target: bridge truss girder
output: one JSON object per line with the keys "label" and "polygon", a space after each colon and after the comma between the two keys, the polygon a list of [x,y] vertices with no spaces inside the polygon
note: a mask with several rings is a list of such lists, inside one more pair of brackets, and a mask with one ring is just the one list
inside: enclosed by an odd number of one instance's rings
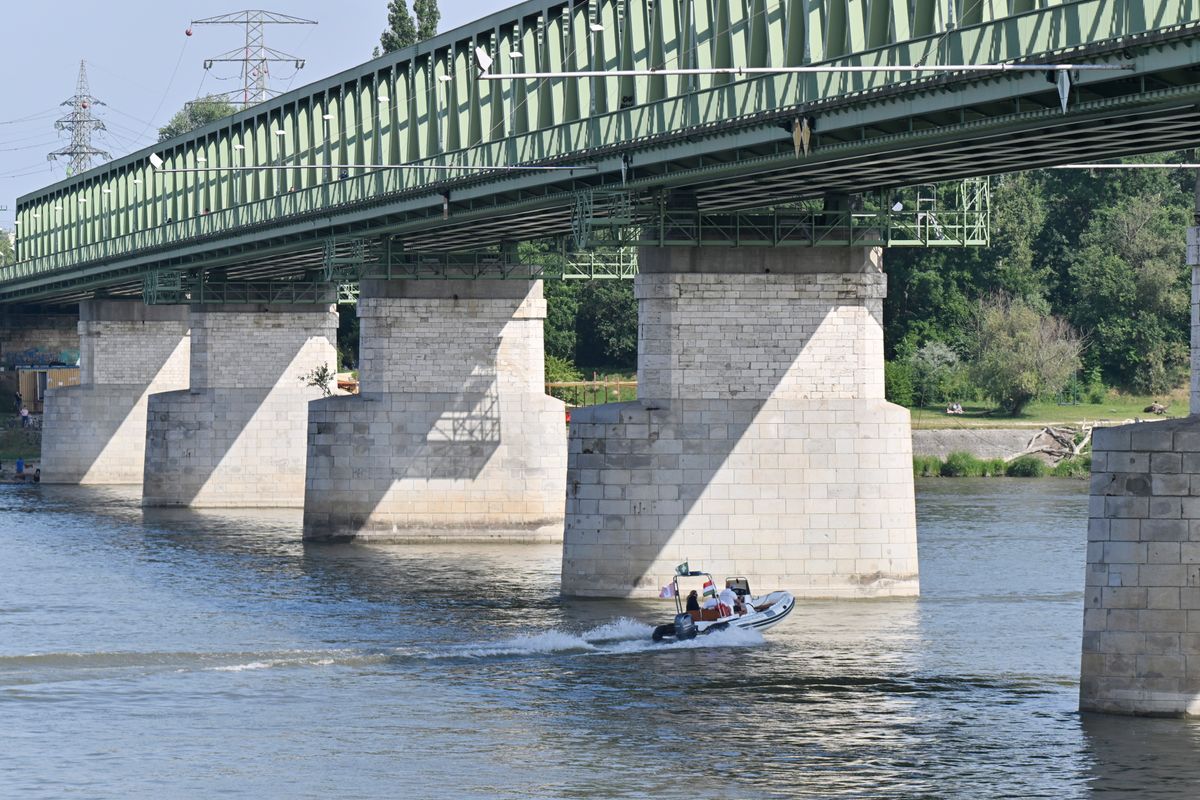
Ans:
{"label": "bridge truss girder", "polygon": [[[766,78],[696,86],[658,85],[659,77],[634,81],[634,105],[591,108],[582,95],[576,113],[565,83],[546,82],[523,90],[540,104],[519,130],[478,124],[473,83],[459,58],[464,47],[512,29],[535,69],[556,46],[556,4],[519,6],[516,21],[494,17],[285,96],[156,147],[172,165],[259,163],[279,164],[311,156],[326,108],[337,124],[316,165],[237,181],[206,174],[194,181],[152,174],[145,150],[19,200],[21,262],[0,270],[0,303],[67,302],[97,288],[136,293],[147,272],[231,265],[255,277],[276,276],[304,265],[321,268],[323,242],[333,238],[399,237],[410,250],[460,251],[572,233],[573,207],[581,190],[621,189],[638,195],[684,186],[695,192],[701,213],[739,212],[826,194],[1013,171],[1083,159],[1190,147],[1200,134],[1200,85],[1194,52],[1200,33],[1192,0],[1074,0],[1058,4],[1025,4],[1003,19],[992,2],[978,20],[959,18],[953,31],[897,27],[910,11],[940,7],[941,3],[850,4],[872,12],[858,35],[857,17],[846,17],[843,33],[821,27],[820,52],[776,46],[777,29],[736,28],[729,56],[836,60],[848,64],[909,63],[938,54],[938,60],[990,61],[1021,57],[1133,63],[1133,73],[1084,73],[1073,83],[1067,113],[1062,113],[1057,86],[1038,74],[991,77],[960,73],[916,80],[875,77]],[[458,127],[458,150],[371,151],[396,163],[483,166],[502,164],[584,165],[573,173],[354,172],[343,179],[329,158],[357,160],[378,142],[433,142]],[[419,128],[373,128],[370,137],[339,123],[388,107],[387,125],[395,124],[411,79],[440,87],[463,102],[418,108]],[[654,22],[628,28],[634,61],[658,56],[642,39],[658,29]],[[603,34],[595,37],[606,65],[627,44],[605,17]],[[797,154],[790,129],[800,117],[813,120],[810,152]],[[839,4],[797,2],[786,8],[829,11]],[[762,4],[729,2],[731,15]],[[552,108],[563,109],[562,118],[541,119]],[[890,8],[896,17],[877,18],[876,11]],[[590,6],[573,2],[572,14]]]}

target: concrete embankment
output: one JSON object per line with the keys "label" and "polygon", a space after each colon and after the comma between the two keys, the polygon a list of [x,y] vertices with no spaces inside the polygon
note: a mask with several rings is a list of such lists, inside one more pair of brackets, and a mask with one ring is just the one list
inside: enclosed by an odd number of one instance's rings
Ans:
{"label": "concrete embankment", "polygon": [[955,428],[951,429],[922,429],[912,431],[913,456],[936,456],[944,460],[952,452],[965,452],[981,459],[1006,458],[1023,450],[1037,431],[1025,429],[988,429]]}

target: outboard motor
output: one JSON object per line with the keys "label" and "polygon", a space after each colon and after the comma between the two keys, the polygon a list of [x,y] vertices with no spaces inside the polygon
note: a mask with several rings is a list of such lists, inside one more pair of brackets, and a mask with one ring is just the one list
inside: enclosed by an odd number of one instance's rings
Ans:
{"label": "outboard motor", "polygon": [[676,639],[679,640],[691,639],[697,637],[698,631],[695,622],[689,613],[680,613],[675,616],[674,622]]}

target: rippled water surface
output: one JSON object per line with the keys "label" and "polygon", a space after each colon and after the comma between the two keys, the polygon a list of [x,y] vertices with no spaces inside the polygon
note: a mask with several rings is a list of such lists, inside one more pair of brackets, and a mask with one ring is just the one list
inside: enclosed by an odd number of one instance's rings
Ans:
{"label": "rippled water surface", "polygon": [[1200,727],[1187,722],[1082,716],[1076,711],[1086,506],[1084,482],[943,480],[919,484],[921,599],[802,603],[785,624],[765,634],[715,635],[685,645],[650,645],[648,625],[669,616],[670,606],[653,602],[567,601],[558,598],[558,546],[301,546],[298,513],[143,511],[131,491],[0,486],[0,795],[16,797],[527,797],[753,798],[758,797],[1200,797]]}

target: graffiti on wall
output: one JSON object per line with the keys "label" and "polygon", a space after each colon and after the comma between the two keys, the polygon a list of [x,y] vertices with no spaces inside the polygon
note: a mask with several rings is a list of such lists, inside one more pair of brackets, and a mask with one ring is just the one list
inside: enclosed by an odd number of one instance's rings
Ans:
{"label": "graffiti on wall", "polygon": [[5,353],[0,358],[0,362],[5,368],[28,367],[72,366],[78,365],[80,357],[79,350],[75,349],[59,350],[49,350],[38,347],[34,347]]}

